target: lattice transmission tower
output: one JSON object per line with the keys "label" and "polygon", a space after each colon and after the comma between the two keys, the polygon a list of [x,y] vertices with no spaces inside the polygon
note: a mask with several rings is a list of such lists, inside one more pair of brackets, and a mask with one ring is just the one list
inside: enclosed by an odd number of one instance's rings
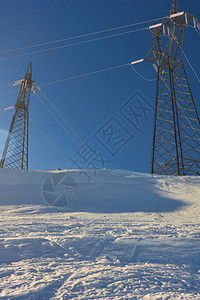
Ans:
{"label": "lattice transmission tower", "polygon": [[155,24],[149,27],[152,31],[153,37],[153,45],[145,60],[151,62],[157,71],[157,86],[155,116],[152,161],[152,174],[181,175],[200,175],[200,121],[183,63],[182,57],[183,55],[183,35],[186,27],[191,26],[200,32],[200,26],[197,20],[193,15],[180,11],[176,0],[174,0],[170,11],[166,18],[159,24]]}
{"label": "lattice transmission tower", "polygon": [[15,108],[14,116],[13,116],[5,146],[2,158],[0,164],[0,168],[24,169],[28,169],[28,141],[29,119],[29,110],[30,96],[32,88],[33,83],[32,78],[32,66],[30,62],[26,74],[23,80],[17,81],[15,85],[21,83],[20,89]]}

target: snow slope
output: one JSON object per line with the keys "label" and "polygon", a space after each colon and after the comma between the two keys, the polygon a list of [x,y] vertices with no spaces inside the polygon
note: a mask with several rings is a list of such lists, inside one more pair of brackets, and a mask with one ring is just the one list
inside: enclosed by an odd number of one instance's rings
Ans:
{"label": "snow slope", "polygon": [[200,218],[199,214],[200,202],[200,177],[183,177],[155,176],[118,170],[62,171],[20,171],[4,169],[0,170],[0,299],[150,299],[200,299]]}

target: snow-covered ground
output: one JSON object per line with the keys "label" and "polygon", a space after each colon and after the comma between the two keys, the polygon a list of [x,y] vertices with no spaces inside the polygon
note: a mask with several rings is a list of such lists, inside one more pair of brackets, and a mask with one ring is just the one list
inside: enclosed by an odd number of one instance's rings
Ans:
{"label": "snow-covered ground", "polygon": [[155,176],[125,171],[103,170],[91,171],[21,171],[0,169],[0,299],[135,299],[200,299],[200,177],[183,177]]}

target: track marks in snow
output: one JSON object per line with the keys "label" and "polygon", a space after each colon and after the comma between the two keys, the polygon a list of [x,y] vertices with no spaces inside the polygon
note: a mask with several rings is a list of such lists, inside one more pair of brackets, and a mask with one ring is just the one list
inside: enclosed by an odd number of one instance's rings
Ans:
{"label": "track marks in snow", "polygon": [[[78,299],[127,299],[155,299],[169,297],[168,299],[175,299],[181,295],[187,299],[200,299],[198,292],[200,288],[200,277],[198,271],[200,267],[199,256],[200,242],[198,217],[192,218],[186,214],[181,215],[180,211],[172,214],[142,213],[116,214],[61,213],[44,213],[44,209],[40,207],[32,207],[18,211],[17,206],[8,210],[1,211],[1,232],[0,247],[5,247],[7,256],[0,265],[0,299],[6,299],[20,297],[17,299]],[[37,211],[41,213],[30,214],[26,211]]]}

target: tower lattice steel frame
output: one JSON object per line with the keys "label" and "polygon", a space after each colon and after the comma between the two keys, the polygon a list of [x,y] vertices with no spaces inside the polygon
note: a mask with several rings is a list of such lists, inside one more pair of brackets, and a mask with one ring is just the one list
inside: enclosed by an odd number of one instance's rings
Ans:
{"label": "tower lattice steel frame", "polygon": [[183,39],[184,29],[192,23],[194,27],[197,26],[195,17],[187,13],[180,11],[176,0],[174,0],[170,11],[167,17],[159,24],[151,26],[153,29],[153,44],[151,49],[146,58],[146,60],[152,63],[157,71],[157,87],[153,141],[152,164],[151,174],[180,175],[200,175],[200,121],[182,60],[183,50]]}
{"label": "tower lattice steel frame", "polygon": [[32,88],[33,81],[32,80],[32,66],[30,62],[26,74],[21,84],[19,93],[17,101],[15,107],[15,112],[11,124],[4,150],[0,165],[1,168],[24,169],[28,169],[28,142],[29,120],[29,111],[30,95]]}

